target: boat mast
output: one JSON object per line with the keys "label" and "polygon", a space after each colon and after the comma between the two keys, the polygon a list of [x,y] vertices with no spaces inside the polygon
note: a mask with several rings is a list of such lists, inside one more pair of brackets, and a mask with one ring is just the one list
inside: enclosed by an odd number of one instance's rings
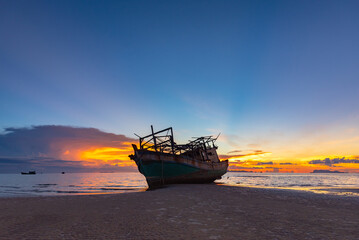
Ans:
{"label": "boat mast", "polygon": [[171,129],[170,143],[171,141],[172,154],[175,154],[174,145],[173,134],[173,130],[171,126],[170,131]]}
{"label": "boat mast", "polygon": [[153,125],[151,125],[151,130],[154,143],[154,148],[157,153],[157,148],[156,139],[153,128]]}

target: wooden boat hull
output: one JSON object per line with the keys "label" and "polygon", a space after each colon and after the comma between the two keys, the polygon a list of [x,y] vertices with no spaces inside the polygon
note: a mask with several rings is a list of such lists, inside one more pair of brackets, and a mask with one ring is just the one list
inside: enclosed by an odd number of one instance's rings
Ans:
{"label": "wooden boat hull", "polygon": [[168,184],[191,183],[210,183],[219,178],[226,173],[228,166],[228,161],[217,162],[201,161],[191,158],[183,156],[164,153],[160,153],[143,150],[137,150],[135,153],[134,159],[138,167],[138,169],[146,178],[149,188],[154,188]]}

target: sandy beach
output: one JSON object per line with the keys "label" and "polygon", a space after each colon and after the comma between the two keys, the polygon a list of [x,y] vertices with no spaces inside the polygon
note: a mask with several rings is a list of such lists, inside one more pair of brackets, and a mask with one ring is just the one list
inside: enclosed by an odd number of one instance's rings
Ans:
{"label": "sandy beach", "polygon": [[342,197],[295,191],[222,186],[213,184],[207,185],[176,185],[152,191],[122,194],[44,197],[12,198],[0,198],[0,239],[359,239],[359,198]]}

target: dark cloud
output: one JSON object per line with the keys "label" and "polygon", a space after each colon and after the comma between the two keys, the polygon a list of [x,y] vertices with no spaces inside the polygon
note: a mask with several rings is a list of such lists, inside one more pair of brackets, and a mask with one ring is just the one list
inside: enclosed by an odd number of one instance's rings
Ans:
{"label": "dark cloud", "polygon": [[5,158],[1,157],[0,160],[0,173],[15,172],[26,171],[35,169],[39,172],[48,172],[73,171],[80,172],[84,170],[83,165],[81,161],[73,161],[56,159],[45,157],[41,157],[33,158],[29,157],[19,158],[11,157],[13,158]]}
{"label": "dark cloud", "polygon": [[352,163],[359,164],[359,160],[357,159],[347,159],[344,157],[342,158],[335,158],[329,159],[331,158],[326,158],[323,160],[312,160],[307,163],[312,164],[320,164],[330,166],[330,167],[336,164],[345,163]]}
{"label": "dark cloud", "polygon": [[227,153],[228,154],[243,152],[240,150],[234,150]]}
{"label": "dark cloud", "polygon": [[44,126],[34,126],[30,128],[5,128],[5,134],[0,135],[0,155],[13,156],[28,154],[26,155],[33,155],[37,153],[46,153],[50,152],[53,153],[57,150],[62,151],[62,149],[53,149],[52,143],[57,142],[66,141],[66,144],[70,142],[78,146],[92,144],[115,147],[123,147],[125,142],[130,142],[135,140],[122,135],[118,135],[111,133],[107,133],[94,128],[86,128],[63,126],[46,125]]}
{"label": "dark cloud", "polygon": [[29,163],[29,159],[24,159],[8,158],[0,158],[0,167],[1,165],[10,164],[27,164]]}
{"label": "dark cloud", "polygon": [[246,167],[235,165],[229,165],[228,169],[233,170],[252,170],[261,169],[265,169],[262,167]]}
{"label": "dark cloud", "polygon": [[296,164],[288,162],[284,162],[286,163],[278,163],[281,165],[296,165]]}
{"label": "dark cloud", "polygon": [[[128,142],[133,142],[136,140],[123,135],[104,132],[94,128],[88,128],[50,125],[44,126],[34,126],[30,128],[5,128],[4,134],[0,134],[0,172],[10,172],[29,169],[39,169],[45,171],[55,171],[64,170],[83,171],[87,168],[85,163],[79,159],[72,159],[78,151],[94,147],[98,148],[102,147],[123,148],[128,147]],[[122,170],[114,165],[103,163],[99,168]],[[65,151],[74,152],[73,156],[71,155],[64,155]],[[119,159],[123,161],[128,161],[127,157],[126,159]]]}
{"label": "dark cloud", "polygon": [[257,165],[273,165],[273,162],[271,161],[269,162],[258,162]]}

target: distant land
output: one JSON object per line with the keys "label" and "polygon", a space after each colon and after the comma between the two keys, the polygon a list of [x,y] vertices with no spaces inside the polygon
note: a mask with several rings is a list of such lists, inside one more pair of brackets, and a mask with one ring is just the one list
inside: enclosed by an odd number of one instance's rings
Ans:
{"label": "distant land", "polygon": [[325,170],[315,170],[311,173],[348,173],[346,172],[337,171]]}

